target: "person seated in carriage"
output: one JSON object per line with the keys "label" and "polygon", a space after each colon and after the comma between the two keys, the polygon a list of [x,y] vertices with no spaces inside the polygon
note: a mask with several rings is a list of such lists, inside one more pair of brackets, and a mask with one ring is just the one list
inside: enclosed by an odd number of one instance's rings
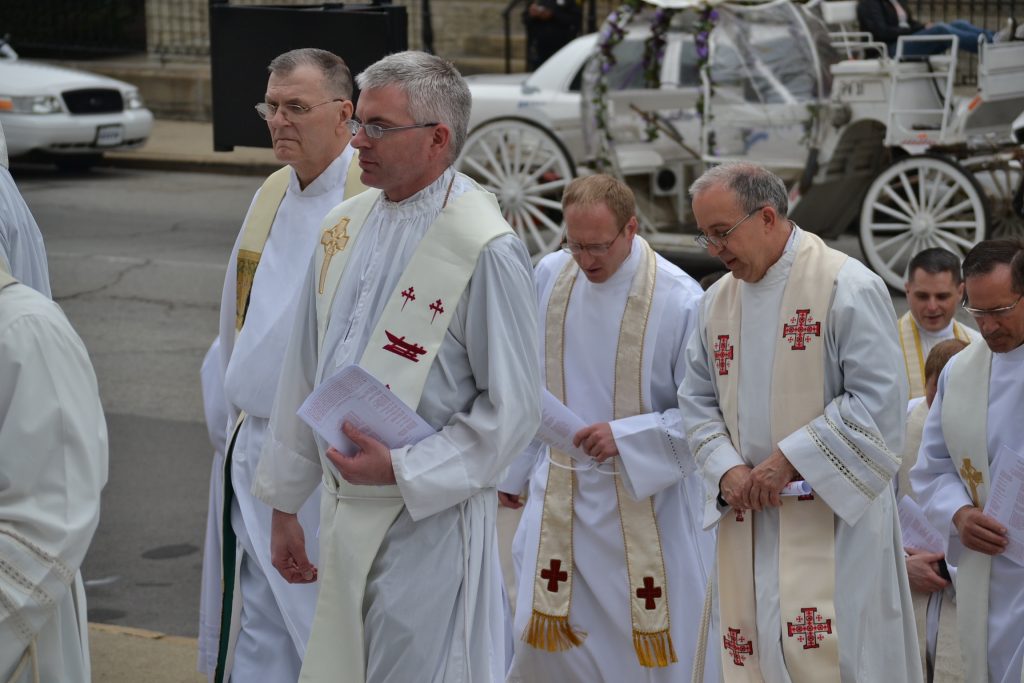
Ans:
{"label": "person seated in carriage", "polygon": [[[871,33],[875,40],[885,43],[890,57],[895,56],[898,37],[903,35],[922,36],[957,36],[959,49],[971,53],[977,54],[979,36],[983,35],[988,42],[993,42],[995,35],[993,31],[978,27],[967,21],[959,19],[948,22],[922,23],[913,18],[903,0],[858,0],[857,9],[857,17],[861,30]],[[915,41],[904,45],[903,54],[907,56],[926,56],[943,52],[949,44],[944,41]]]}

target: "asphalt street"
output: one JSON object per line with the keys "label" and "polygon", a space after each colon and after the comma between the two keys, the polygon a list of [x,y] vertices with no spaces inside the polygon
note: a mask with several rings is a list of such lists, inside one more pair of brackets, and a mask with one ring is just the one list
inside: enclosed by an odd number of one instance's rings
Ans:
{"label": "asphalt street", "polygon": [[[183,636],[196,636],[201,562],[211,456],[203,418],[198,375],[203,356],[216,331],[219,300],[228,255],[245,210],[261,181],[259,177],[103,167],[81,175],[65,175],[43,166],[14,168],[14,177],[41,227],[47,247],[54,295],[85,342],[97,372],[110,435],[110,480],[104,492],[101,522],[84,565],[90,621],[145,629]],[[856,237],[847,235],[835,245],[859,258]],[[503,521],[503,542],[509,542],[515,519]],[[702,264],[687,258],[683,266],[698,269]],[[904,298],[896,297],[897,311],[905,310]]]}

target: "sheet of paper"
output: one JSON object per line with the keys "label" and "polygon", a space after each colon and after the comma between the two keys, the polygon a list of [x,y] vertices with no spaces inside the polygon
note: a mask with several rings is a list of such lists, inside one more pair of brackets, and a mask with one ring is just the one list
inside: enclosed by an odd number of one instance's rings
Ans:
{"label": "sheet of paper", "polygon": [[1003,556],[1024,567],[1024,457],[1003,444],[996,460],[1000,465],[994,471],[984,512],[998,521],[1007,528],[1009,543]]}
{"label": "sheet of paper", "polygon": [[787,483],[780,492],[780,496],[801,496],[810,494],[812,492],[812,488],[810,484],[804,480],[797,480]]}
{"label": "sheet of paper", "polygon": [[898,502],[897,507],[898,515],[902,533],[903,546],[928,552],[945,553],[945,540],[942,535],[929,521],[920,506],[910,496],[902,496]]}
{"label": "sheet of paper", "polygon": [[545,388],[542,392],[542,411],[541,422],[537,434],[537,438],[552,447],[564,452],[577,462],[588,465],[592,464],[592,459],[581,450],[573,446],[573,437],[581,429],[587,426],[583,420],[548,391]]}
{"label": "sheet of paper", "polygon": [[359,449],[341,432],[343,422],[347,422],[391,448],[398,448],[415,443],[436,432],[433,428],[378,380],[357,365],[351,365],[344,368],[318,386],[307,398],[296,414],[330,445],[342,453],[353,454]]}

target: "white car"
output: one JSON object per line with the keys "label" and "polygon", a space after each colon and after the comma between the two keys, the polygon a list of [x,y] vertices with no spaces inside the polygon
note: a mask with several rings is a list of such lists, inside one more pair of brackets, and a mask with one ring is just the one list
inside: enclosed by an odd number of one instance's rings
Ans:
{"label": "white car", "polygon": [[0,121],[5,132],[8,156],[15,158],[30,155],[55,161],[62,168],[86,168],[96,163],[105,151],[135,148],[143,145],[149,136],[153,123],[152,113],[145,107],[136,87],[121,81],[77,70],[66,69],[20,59],[10,46],[0,40]]}

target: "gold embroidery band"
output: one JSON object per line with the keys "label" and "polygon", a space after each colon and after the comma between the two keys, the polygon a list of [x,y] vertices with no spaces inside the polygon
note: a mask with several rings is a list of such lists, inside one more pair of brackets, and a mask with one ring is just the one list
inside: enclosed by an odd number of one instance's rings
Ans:
{"label": "gold embroidery band", "polygon": [[[782,650],[792,683],[839,682],[839,653],[834,602],[835,588],[834,514],[822,501],[813,495],[785,500],[779,511],[779,596]],[[772,443],[777,443],[824,411],[824,373],[826,322],[835,279],[847,257],[826,247],[816,235],[801,231],[796,257],[782,298],[773,361],[770,404],[776,408],[771,415]],[[719,610],[722,639],[720,654],[725,682],[759,683],[764,680],[760,674],[753,567],[754,548],[753,511],[729,511],[719,523],[718,552]],[[729,276],[720,286],[708,312],[707,347],[722,349],[722,338],[737,346],[742,314],[741,283]],[[740,354],[733,354],[728,365],[716,361],[716,379],[721,409],[734,447],[740,452],[738,401]]]}
{"label": "gold embroidery band", "polygon": [[[982,508],[986,505],[990,482],[987,433],[987,424],[992,354],[987,344],[979,342],[971,344],[957,355],[956,361],[950,369],[942,405],[941,418],[942,429],[949,452],[966,492],[970,495],[974,505]],[[963,548],[955,579],[957,611],[957,626],[967,683],[984,683],[988,681],[988,609],[990,598],[991,556]]]}
{"label": "gold embroidery band", "polygon": [[268,238],[279,207],[285,196],[290,180],[291,168],[287,166],[276,171],[268,177],[259,190],[255,202],[244,227],[238,250],[236,268],[236,307],[235,326],[236,332],[241,331],[247,312],[251,290],[262,252]]}
{"label": "gold embroidery band", "polygon": [[[522,638],[532,646],[551,651],[565,650],[581,644],[585,635],[569,623],[573,572],[572,545],[573,492],[575,481],[568,456],[552,449],[542,516],[534,585],[532,614]],[[621,523],[629,586],[630,610],[634,649],[639,663],[646,667],[666,667],[678,660],[671,639],[667,579],[652,498],[636,501],[624,490],[621,476],[615,476],[616,494]],[[617,419],[644,413],[642,378],[644,340],[656,282],[656,256],[645,241],[636,236],[633,247],[640,250],[640,264],[632,282],[620,328],[616,357],[613,416]],[[556,279],[547,306],[545,332],[545,369],[548,390],[561,400],[565,401],[564,346],[566,312],[579,271],[574,261],[569,261]]]}
{"label": "gold embroidery band", "polygon": [[898,320],[901,349],[903,353],[909,388],[909,397],[913,398],[925,395],[924,380],[924,367],[925,361],[918,328],[909,311]]}

